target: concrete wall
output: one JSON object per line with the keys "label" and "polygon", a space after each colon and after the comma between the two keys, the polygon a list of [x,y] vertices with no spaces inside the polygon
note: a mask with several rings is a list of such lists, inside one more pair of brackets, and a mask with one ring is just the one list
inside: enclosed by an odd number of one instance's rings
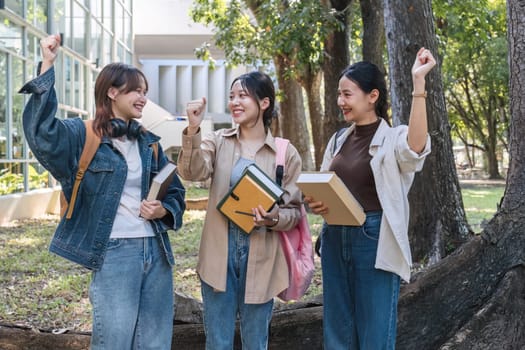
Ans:
{"label": "concrete wall", "polygon": [[60,211],[60,187],[41,189],[26,192],[0,196],[0,226],[5,226],[10,224],[13,220],[43,217],[50,214],[57,215]]}

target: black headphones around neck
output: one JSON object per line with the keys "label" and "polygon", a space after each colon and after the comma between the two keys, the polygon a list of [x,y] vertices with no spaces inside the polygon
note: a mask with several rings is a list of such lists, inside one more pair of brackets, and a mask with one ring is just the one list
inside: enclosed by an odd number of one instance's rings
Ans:
{"label": "black headphones around neck", "polygon": [[141,133],[143,129],[142,130],[142,125],[138,122],[132,119],[127,123],[123,120],[118,118],[113,118],[110,120],[111,126],[111,137],[116,138],[124,136],[127,136],[128,139],[133,140],[137,139]]}

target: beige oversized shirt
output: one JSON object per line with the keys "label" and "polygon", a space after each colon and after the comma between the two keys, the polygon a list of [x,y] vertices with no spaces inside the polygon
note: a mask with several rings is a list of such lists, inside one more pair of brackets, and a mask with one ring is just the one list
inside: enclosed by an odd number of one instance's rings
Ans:
{"label": "beige oversized shirt", "polygon": [[[185,180],[204,181],[211,178],[210,190],[207,211],[200,244],[197,272],[202,280],[219,292],[226,290],[228,239],[228,220],[215,207],[229,190],[231,173],[241,154],[238,128],[218,130],[203,137],[200,132],[189,137],[186,130],[183,131],[183,144],[177,163],[179,175]],[[288,267],[280,243],[279,235],[275,231],[288,230],[297,224],[300,217],[301,193],[295,183],[302,166],[301,159],[296,149],[290,144],[287,149],[282,187],[285,191],[279,213],[279,222],[270,230],[259,228],[250,233],[250,240],[245,297],[245,303],[252,304],[265,303],[288,287]],[[274,137],[268,132],[264,146],[256,153],[255,162],[262,170],[275,179],[275,168],[276,148]]]}

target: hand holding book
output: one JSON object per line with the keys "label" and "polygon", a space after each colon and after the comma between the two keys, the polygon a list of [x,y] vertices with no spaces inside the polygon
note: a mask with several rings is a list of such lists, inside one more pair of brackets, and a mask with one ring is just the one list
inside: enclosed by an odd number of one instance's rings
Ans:
{"label": "hand holding book", "polygon": [[302,172],[297,181],[297,185],[302,191],[305,196],[305,200],[308,204],[313,213],[322,215],[326,222],[331,225],[344,225],[359,226],[364,223],[366,216],[361,205],[350,192],[338,176],[333,172]]}
{"label": "hand holding book", "polygon": [[[250,233],[255,226],[274,226],[278,220],[277,208],[273,207],[279,201],[284,192],[272,179],[253,163],[245,169],[243,174],[237,182],[218,204],[217,209],[246,233]],[[275,218],[276,220],[267,218]]]}

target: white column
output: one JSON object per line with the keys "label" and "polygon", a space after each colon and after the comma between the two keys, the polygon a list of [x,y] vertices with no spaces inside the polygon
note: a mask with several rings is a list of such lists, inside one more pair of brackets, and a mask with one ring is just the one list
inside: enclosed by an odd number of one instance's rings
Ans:
{"label": "white column", "polygon": [[227,94],[225,88],[226,84],[225,79],[225,66],[217,66],[214,70],[209,69],[209,82],[208,86],[209,104],[208,111],[214,113],[225,113],[226,103],[225,97]]}
{"label": "white column", "polygon": [[177,77],[176,92],[176,110],[177,114],[185,115],[185,109],[186,105],[192,98],[192,84],[193,86],[192,77],[192,71],[191,66],[187,65],[182,66],[177,66],[176,79]]}
{"label": "white column", "polygon": [[173,65],[169,66],[159,66],[159,105],[174,115],[176,112],[176,98],[175,94],[176,88],[176,66]]}
{"label": "white column", "polygon": [[157,63],[149,62],[145,60],[141,69],[148,81],[148,88],[149,86],[148,95],[148,99],[158,104],[159,104],[159,66]]}

